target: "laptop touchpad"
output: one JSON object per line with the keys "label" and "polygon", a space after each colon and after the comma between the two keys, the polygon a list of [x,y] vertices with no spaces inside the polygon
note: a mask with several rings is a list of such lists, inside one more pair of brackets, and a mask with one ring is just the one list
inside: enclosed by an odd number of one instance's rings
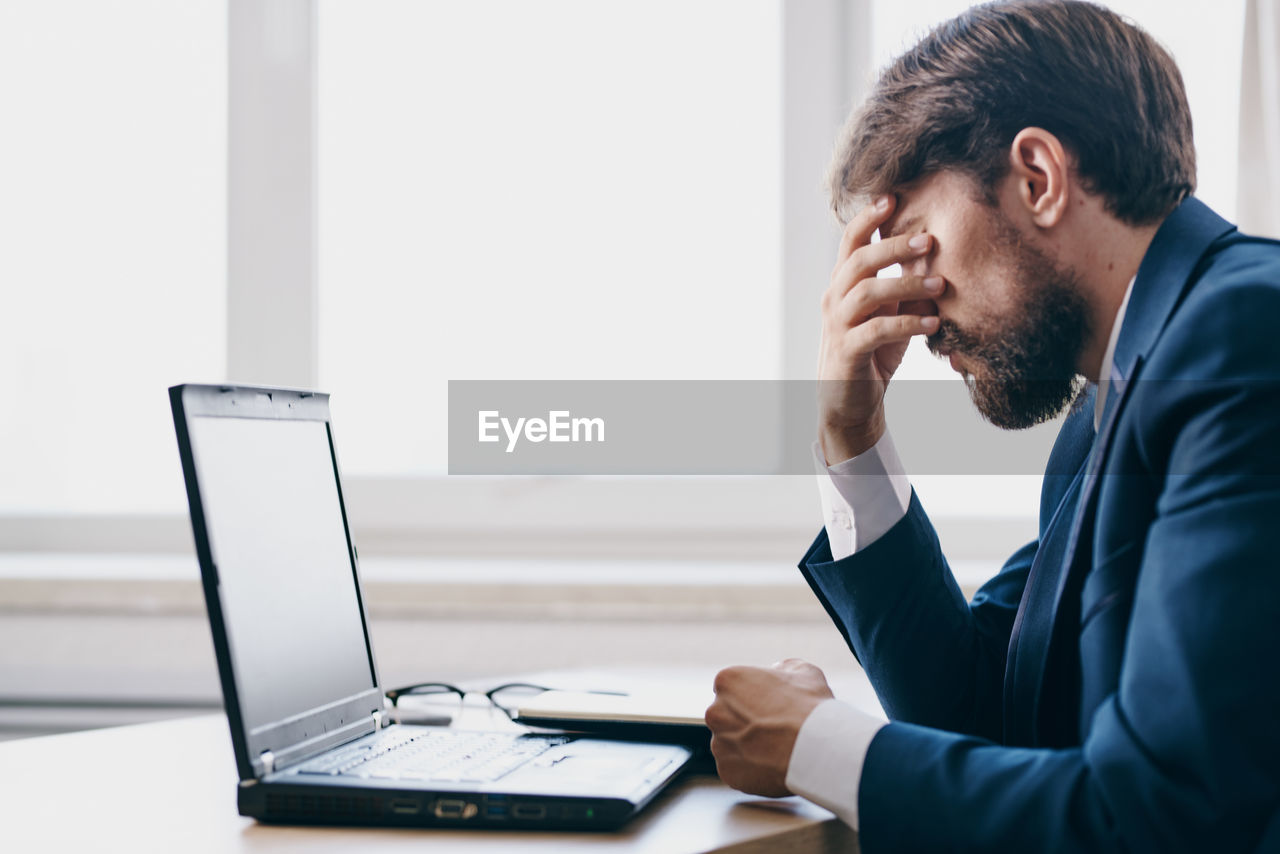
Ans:
{"label": "laptop touchpad", "polygon": [[537,782],[562,788],[566,786],[600,792],[602,788],[620,792],[629,792],[646,779],[649,768],[655,761],[654,746],[648,745],[606,742],[587,739],[572,742],[549,751],[505,778],[504,783],[525,782]]}

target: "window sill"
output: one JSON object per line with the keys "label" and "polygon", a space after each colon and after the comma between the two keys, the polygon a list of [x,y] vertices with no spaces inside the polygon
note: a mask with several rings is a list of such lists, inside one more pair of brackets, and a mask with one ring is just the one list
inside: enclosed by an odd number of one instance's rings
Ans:
{"label": "window sill", "polygon": [[[826,617],[795,567],[773,561],[404,558],[378,555],[361,561],[361,575],[371,618],[493,619],[626,620],[792,621]],[[204,615],[204,607],[194,557],[179,554],[109,555],[42,553],[0,553],[0,612],[29,614]],[[959,585],[969,595],[998,569],[998,560],[952,561]]]}

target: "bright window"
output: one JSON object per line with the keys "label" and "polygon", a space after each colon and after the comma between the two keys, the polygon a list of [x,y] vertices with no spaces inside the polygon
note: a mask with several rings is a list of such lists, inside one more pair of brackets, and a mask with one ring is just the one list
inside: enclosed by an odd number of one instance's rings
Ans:
{"label": "bright window", "polygon": [[629,4],[576,0],[445,2],[413,0],[323,0],[318,7],[320,384],[332,392],[344,442],[344,468],[353,475],[442,475],[446,468],[446,382],[451,379],[766,379],[780,376],[781,11],[778,0],[674,0]]}
{"label": "bright window", "polygon": [[225,3],[215,0],[8,0],[0,6],[0,104],[5,128],[0,163],[0,276],[4,296],[0,322],[0,513],[185,512],[185,503],[165,389],[171,383],[200,378],[216,381],[225,374],[225,153],[226,119]]}

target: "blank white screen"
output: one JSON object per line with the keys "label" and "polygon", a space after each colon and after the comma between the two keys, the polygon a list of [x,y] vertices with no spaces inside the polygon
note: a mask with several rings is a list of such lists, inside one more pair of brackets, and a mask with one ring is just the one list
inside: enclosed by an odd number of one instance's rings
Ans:
{"label": "blank white screen", "polygon": [[368,655],[325,422],[195,416],[190,419],[190,431],[207,531],[221,586],[221,598],[243,719],[248,731],[366,690],[375,685]]}

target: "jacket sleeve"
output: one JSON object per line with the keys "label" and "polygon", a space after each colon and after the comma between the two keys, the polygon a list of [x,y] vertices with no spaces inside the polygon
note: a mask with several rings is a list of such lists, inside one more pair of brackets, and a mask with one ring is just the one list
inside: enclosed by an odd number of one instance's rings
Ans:
{"label": "jacket sleeve", "polygon": [[965,601],[942,554],[935,532],[914,492],[906,516],[886,534],[856,554],[833,562],[824,529],[800,563],[801,571],[867,673],[889,719],[999,739],[1001,731],[1003,673],[1012,626],[1037,545],[1034,541],[1016,552],[997,575],[980,589],[971,603]]}

